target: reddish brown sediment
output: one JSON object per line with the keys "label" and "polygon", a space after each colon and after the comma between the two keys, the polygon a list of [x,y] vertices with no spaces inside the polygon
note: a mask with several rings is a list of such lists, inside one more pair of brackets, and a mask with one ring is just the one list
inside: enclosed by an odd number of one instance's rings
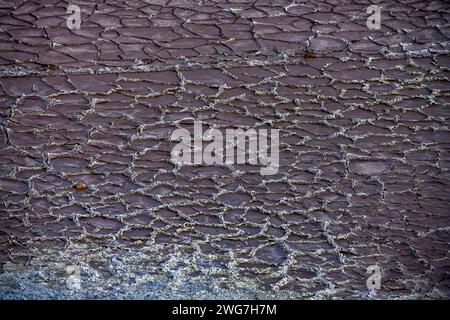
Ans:
{"label": "reddish brown sediment", "polygon": [[[382,1],[382,30],[368,30],[366,25],[368,1],[311,1],[296,3],[289,1],[106,1],[70,1],[81,8],[82,25],[78,31],[66,28],[66,3],[58,1],[12,1],[0,3],[0,116],[2,132],[0,143],[0,298],[74,297],[131,298],[368,298],[366,267],[377,264],[384,271],[378,298],[450,298],[449,140],[449,5],[442,1]],[[280,130],[280,169],[274,176],[261,176],[257,165],[176,166],[170,159],[171,133],[179,127],[192,129],[194,119],[214,128],[271,128]],[[82,291],[66,291],[67,265],[81,266]]]}

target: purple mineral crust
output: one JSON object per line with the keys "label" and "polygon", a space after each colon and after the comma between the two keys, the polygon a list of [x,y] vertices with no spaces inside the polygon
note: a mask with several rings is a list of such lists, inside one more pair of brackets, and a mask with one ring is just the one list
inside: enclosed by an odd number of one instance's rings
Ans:
{"label": "purple mineral crust", "polygon": [[[369,0],[266,1],[165,1],[3,1],[0,5],[0,119],[1,123],[0,160],[0,298],[324,298],[369,298],[367,267],[377,265],[382,269],[381,287],[375,295],[382,298],[450,298],[449,126],[449,3],[444,1],[381,1],[381,30],[369,30],[367,26]],[[245,164],[176,166],[171,160],[171,133],[178,128],[191,128],[193,121],[201,121],[212,128],[263,128],[280,130],[280,166],[277,174],[262,177],[258,167]],[[68,4],[81,7],[81,29],[69,29],[66,24]],[[81,288],[67,286],[68,266],[80,268]]]}

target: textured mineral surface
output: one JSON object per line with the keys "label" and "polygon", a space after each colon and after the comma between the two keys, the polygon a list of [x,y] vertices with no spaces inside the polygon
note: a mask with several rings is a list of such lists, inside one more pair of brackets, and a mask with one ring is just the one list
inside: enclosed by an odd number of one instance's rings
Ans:
{"label": "textured mineral surface", "polygon": [[[449,68],[450,4],[445,1],[411,0],[370,1],[364,0],[235,0],[25,1],[0,1],[0,299],[72,298],[143,299],[202,298],[285,299],[296,298],[450,298],[450,195]],[[280,168],[276,175],[261,176],[258,166],[245,164],[181,166],[171,161],[171,133],[178,128],[192,129],[193,121],[201,121],[211,128],[280,129]],[[367,7],[375,3],[381,7],[381,30],[369,30]],[[80,29],[67,28],[67,6],[76,4],[81,10]],[[369,265],[382,269],[381,288],[373,292],[367,284]]]}

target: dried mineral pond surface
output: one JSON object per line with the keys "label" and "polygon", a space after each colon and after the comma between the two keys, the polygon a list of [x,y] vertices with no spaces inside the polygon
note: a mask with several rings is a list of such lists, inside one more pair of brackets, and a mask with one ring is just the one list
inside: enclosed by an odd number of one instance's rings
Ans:
{"label": "dried mineral pond surface", "polygon": [[[444,1],[397,0],[381,1],[381,30],[370,30],[366,27],[368,0],[263,1],[143,1],[69,1],[81,8],[82,28],[71,30],[66,27],[66,1],[1,1],[0,6],[0,198],[0,299],[71,298],[144,299],[199,298],[287,299],[294,298],[371,298],[366,283],[368,266],[377,265],[383,270],[380,298],[450,298],[449,126],[449,4]],[[280,130],[280,167],[277,175],[261,176],[258,167],[247,165],[177,166],[170,160],[171,134],[176,128],[191,126],[198,119],[213,128],[272,128]],[[80,270],[80,289],[68,286],[69,266]]]}

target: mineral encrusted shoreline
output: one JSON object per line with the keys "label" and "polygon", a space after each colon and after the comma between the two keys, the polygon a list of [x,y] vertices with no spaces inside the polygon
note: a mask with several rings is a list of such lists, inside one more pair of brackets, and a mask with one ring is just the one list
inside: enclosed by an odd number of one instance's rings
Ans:
{"label": "mineral encrusted shoreline", "polygon": [[[0,299],[138,298],[278,298],[282,299],[373,298],[367,285],[368,268],[375,265],[383,270],[381,287],[376,296],[393,299],[450,297],[450,280],[449,97],[449,6],[446,1],[381,1],[381,30],[368,30],[366,8],[375,1],[354,0],[268,1],[117,1],[69,1],[81,8],[81,29],[67,29],[67,2],[54,0],[36,1],[14,0],[0,3]],[[179,166],[171,161],[171,132],[182,127],[191,130],[195,120],[220,129],[278,129],[280,134],[280,165],[276,176],[260,176],[259,168],[245,164]],[[80,271],[80,291],[68,288],[68,268]]]}

